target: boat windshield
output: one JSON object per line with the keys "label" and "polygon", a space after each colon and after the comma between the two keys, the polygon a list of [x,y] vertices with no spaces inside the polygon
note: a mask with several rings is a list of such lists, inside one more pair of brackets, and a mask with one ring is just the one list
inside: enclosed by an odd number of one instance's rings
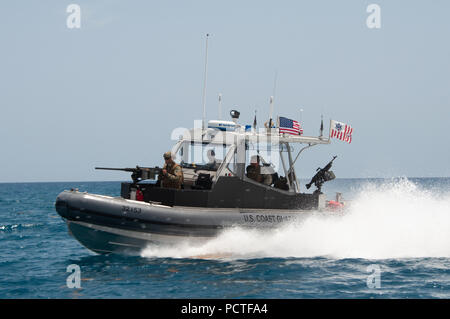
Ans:
{"label": "boat windshield", "polygon": [[223,161],[231,146],[224,144],[203,143],[189,142],[185,142],[179,149],[178,153],[176,155],[176,159],[180,160],[180,163],[183,168],[190,168],[214,171],[216,171],[219,167]]}
{"label": "boat windshield", "polygon": [[195,185],[197,177],[201,174],[206,174],[211,177],[214,181],[220,176],[239,176],[239,165],[243,166],[243,173],[245,177],[272,187],[289,190],[289,182],[296,179],[294,175],[288,172],[288,163],[283,158],[282,153],[293,152],[293,147],[286,145],[278,145],[247,142],[245,148],[245,155],[244,159],[245,163],[238,163],[237,152],[235,145],[186,141],[182,143],[176,154],[176,160],[183,168],[185,185],[191,184]]}

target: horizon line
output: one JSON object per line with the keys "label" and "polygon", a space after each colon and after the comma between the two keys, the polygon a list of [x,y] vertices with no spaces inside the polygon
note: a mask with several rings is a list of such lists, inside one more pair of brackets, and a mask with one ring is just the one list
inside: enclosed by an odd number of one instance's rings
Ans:
{"label": "horizon line", "polygon": [[[95,180],[73,181],[69,180],[67,181],[6,181],[4,182],[0,181],[0,184],[17,184],[40,183],[94,183],[99,182],[97,183],[110,182],[132,182],[129,180]],[[405,178],[409,179],[428,178],[450,178],[450,176],[433,176],[429,177],[425,176],[393,176],[389,177],[339,177],[334,180],[355,179],[384,179]],[[311,178],[300,178],[300,180],[308,180]]]}

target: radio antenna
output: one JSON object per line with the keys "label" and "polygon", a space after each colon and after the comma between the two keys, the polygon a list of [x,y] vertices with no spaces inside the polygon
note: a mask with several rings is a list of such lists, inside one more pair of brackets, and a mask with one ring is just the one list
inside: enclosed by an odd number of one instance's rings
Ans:
{"label": "radio antenna", "polygon": [[321,116],[320,134],[319,138],[322,138],[323,136],[323,113]]}
{"label": "radio antenna", "polygon": [[222,95],[223,94],[219,93],[218,98],[219,103],[218,106],[219,120],[221,120],[222,114]]}
{"label": "radio antenna", "polygon": [[273,124],[273,118],[274,100],[276,91],[277,73],[278,72],[275,72],[274,81],[273,94],[270,98],[270,111],[269,126],[269,130],[272,128]]}
{"label": "radio antenna", "polygon": [[202,99],[203,109],[202,128],[203,131],[205,129],[206,111],[206,98],[207,78],[207,72],[208,52],[208,42],[209,34],[206,34],[206,49],[205,60],[204,79],[203,94]]}
{"label": "radio antenna", "polygon": [[270,111],[269,126],[269,128],[268,126],[269,132],[272,127],[273,123],[272,119],[273,109],[273,98],[275,97],[271,96],[270,99]]}

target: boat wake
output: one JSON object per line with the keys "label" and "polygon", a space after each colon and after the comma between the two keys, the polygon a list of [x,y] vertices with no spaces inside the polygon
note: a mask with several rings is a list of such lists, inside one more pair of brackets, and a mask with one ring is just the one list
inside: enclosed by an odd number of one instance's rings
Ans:
{"label": "boat wake", "polygon": [[367,184],[359,192],[346,211],[344,215],[326,216],[320,214],[310,217],[299,224],[293,224],[277,229],[266,231],[235,228],[226,231],[219,236],[200,246],[186,244],[170,247],[148,247],[142,251],[141,256],[146,257],[197,258],[212,259],[243,259],[277,257],[281,258],[294,257],[310,257],[325,256],[333,258],[355,258],[378,259],[428,257],[450,257],[450,191],[438,194],[421,188],[406,178],[381,184]]}

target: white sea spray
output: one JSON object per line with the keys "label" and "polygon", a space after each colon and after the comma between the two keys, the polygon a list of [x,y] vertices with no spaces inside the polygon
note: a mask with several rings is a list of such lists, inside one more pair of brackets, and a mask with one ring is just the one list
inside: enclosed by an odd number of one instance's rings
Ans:
{"label": "white sea spray", "polygon": [[300,224],[293,224],[269,231],[251,230],[236,228],[228,230],[210,241],[200,246],[186,244],[170,247],[148,247],[141,254],[145,257],[165,257],[184,258],[188,257],[207,258],[228,258],[301,257],[327,256],[334,258],[361,258],[374,259],[424,257],[450,257],[450,192],[437,193],[422,189],[407,179],[399,179],[381,184],[369,183],[362,188],[351,203],[344,215],[330,215],[316,214],[306,219]]}

